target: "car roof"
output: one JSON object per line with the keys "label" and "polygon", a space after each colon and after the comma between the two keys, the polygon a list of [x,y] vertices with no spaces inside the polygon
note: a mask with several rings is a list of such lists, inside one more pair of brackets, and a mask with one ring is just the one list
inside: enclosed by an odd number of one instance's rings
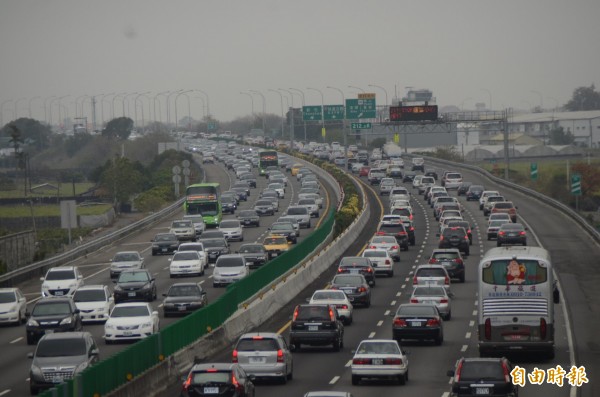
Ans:
{"label": "car roof", "polygon": [[87,331],[74,331],[72,332],[57,332],[46,334],[43,337],[44,340],[51,340],[62,339],[60,340],[69,339],[78,339],[88,337],[86,336],[92,337],[91,333]]}
{"label": "car roof", "polygon": [[210,369],[223,370],[230,370],[234,367],[238,365],[234,363],[202,363],[200,364],[195,364],[191,369],[192,372],[197,371],[202,371]]}

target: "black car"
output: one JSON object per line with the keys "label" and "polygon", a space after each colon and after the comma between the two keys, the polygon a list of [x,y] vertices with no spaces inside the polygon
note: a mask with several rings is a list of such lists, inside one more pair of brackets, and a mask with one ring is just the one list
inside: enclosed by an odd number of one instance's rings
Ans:
{"label": "black car", "polygon": [[300,348],[302,344],[314,346],[319,346],[332,345],[334,351],[338,351],[343,347],[344,333],[344,327],[334,306],[326,304],[303,304],[295,307],[290,329],[289,341],[290,349],[295,350]]}
{"label": "black car", "polygon": [[520,386],[512,382],[510,375],[513,370],[513,366],[508,359],[503,357],[495,358],[479,358],[473,357],[465,358],[463,357],[456,361],[455,369],[447,371],[447,376],[452,377],[451,395],[458,397],[478,395],[499,396],[510,396],[517,397]]}
{"label": "black car", "polygon": [[437,346],[443,344],[443,320],[435,304],[413,303],[408,304],[401,304],[394,315],[392,326],[392,330],[393,338],[400,344],[403,339],[429,340],[433,340]]}
{"label": "black car", "polygon": [[462,195],[466,195],[467,192],[472,184],[472,182],[461,182],[457,189],[457,194],[458,196]]}
{"label": "black car", "polygon": [[238,253],[243,256],[249,268],[254,268],[266,263],[268,254],[265,250],[263,244],[249,243],[241,246],[237,252]]}
{"label": "black car", "polygon": [[467,202],[473,200],[478,201],[481,197],[481,195],[485,189],[484,186],[480,185],[470,185],[465,194]]}
{"label": "black car", "polygon": [[225,238],[210,238],[198,240],[203,243],[205,251],[207,252],[208,258],[208,263],[215,263],[218,257],[221,255],[230,254],[229,244]]}
{"label": "black car", "polygon": [[242,174],[239,178],[240,181],[243,181],[248,184],[248,186],[252,188],[256,188],[257,184],[257,181],[255,176],[251,173],[246,173],[248,174]]}
{"label": "black car", "polygon": [[441,233],[438,248],[458,248],[460,252],[464,253],[465,256],[468,256],[470,252],[470,243],[468,235],[466,231],[463,227],[445,227]]}
{"label": "black car", "polygon": [[214,396],[223,397],[255,397],[255,388],[253,382],[254,376],[248,375],[238,363],[206,363],[204,364],[194,364],[182,386],[181,397],[210,397]]}
{"label": "black car", "polygon": [[431,264],[438,264],[444,266],[450,278],[457,278],[461,283],[465,283],[465,271],[464,262],[459,250],[455,248],[449,248],[447,249],[434,249],[430,257],[429,262]]}
{"label": "black car", "polygon": [[252,209],[250,210],[243,210],[238,213],[237,217],[244,228],[245,227],[254,226],[259,227],[260,225],[260,218],[256,210]]}
{"label": "black car", "polygon": [[[376,235],[389,235],[395,237],[402,250],[407,251],[409,248],[409,242],[408,233],[403,223],[380,223],[377,230]],[[406,216],[406,214],[399,214],[402,216]]]}
{"label": "black car", "polygon": [[273,203],[269,200],[264,200],[260,199],[262,200],[257,200],[255,204],[254,209],[259,216],[268,215],[274,215],[275,213],[275,208]]}
{"label": "black car", "polygon": [[497,233],[497,246],[499,247],[505,244],[516,244],[526,246],[527,242],[526,228],[522,224],[518,223],[506,223],[501,225]]}
{"label": "black car", "polygon": [[231,188],[231,191],[237,193],[239,201],[247,201],[248,199],[249,194],[248,193],[248,187],[235,187],[235,186]]}
{"label": "black car", "polygon": [[47,297],[37,301],[31,312],[25,312],[28,319],[26,326],[26,337],[28,345],[36,344],[41,337],[47,333],[59,332],[82,331],[82,323],[79,310],[71,297]]}
{"label": "black car", "polygon": [[437,171],[429,169],[426,169],[424,173],[424,177],[425,176],[433,177],[437,182],[438,178],[438,174]]}
{"label": "black car", "polygon": [[152,244],[152,255],[167,254],[175,252],[178,249],[180,242],[177,236],[173,233],[160,233],[156,234],[153,240],[151,240]]}
{"label": "black car", "polygon": [[371,262],[369,258],[361,257],[342,257],[338,265],[337,274],[344,274],[346,273],[351,274],[360,274],[364,276],[369,285],[375,286],[375,272]]}
{"label": "black car", "polygon": [[274,222],[269,229],[271,235],[280,236],[284,236],[289,243],[296,244],[297,242],[297,234],[294,228],[292,223],[288,222]]}
{"label": "black car", "polygon": [[446,227],[462,227],[466,230],[469,240],[469,245],[472,245],[472,230],[471,226],[469,222],[464,220],[451,220],[447,223]]}
{"label": "black car", "polygon": [[412,183],[416,175],[417,174],[413,171],[405,171],[403,176],[402,181],[404,183]]}
{"label": "black car", "polygon": [[332,280],[329,288],[343,291],[346,294],[353,305],[361,305],[368,308],[371,304],[371,288],[365,277],[361,274],[345,273],[347,274],[337,274]]}
{"label": "black car", "polygon": [[239,182],[235,182],[232,188],[232,190],[238,188],[242,189],[243,188],[245,192],[247,197],[251,196],[250,187],[247,182],[243,181],[237,181]]}
{"label": "black car", "polygon": [[203,290],[200,284],[191,282],[184,283],[176,283],[171,286],[166,294],[162,294],[165,298],[163,302],[163,310],[164,316],[188,314],[207,305],[208,301],[206,291]]}
{"label": "black car", "polygon": [[237,203],[235,199],[231,196],[221,196],[221,202],[222,212],[225,213],[231,213],[231,214],[235,213],[235,212],[237,208]]}
{"label": "black car", "polygon": [[116,284],[113,293],[115,304],[128,301],[139,301],[141,300],[151,302],[157,298],[157,291],[155,283],[155,279],[147,269],[139,269],[137,270],[128,270],[121,272],[118,279],[114,281]]}

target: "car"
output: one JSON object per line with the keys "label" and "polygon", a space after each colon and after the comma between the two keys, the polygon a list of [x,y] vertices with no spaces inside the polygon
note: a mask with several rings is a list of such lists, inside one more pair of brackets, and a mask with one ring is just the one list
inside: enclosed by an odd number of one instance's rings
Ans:
{"label": "car", "polygon": [[136,269],[140,269],[144,268],[144,259],[138,251],[122,251],[116,253],[111,260],[110,269],[110,278],[116,278],[124,270]]}
{"label": "car", "polygon": [[296,233],[296,236],[299,237],[300,235],[300,226],[298,222],[298,218],[290,216],[282,216],[278,218],[276,222],[287,222],[291,223]]}
{"label": "car", "polygon": [[450,219],[445,223],[446,227],[462,227],[466,230],[469,240],[469,245],[472,245],[472,228],[469,222],[465,220],[454,219]]}
{"label": "car", "polygon": [[487,239],[488,241],[497,238],[498,232],[500,228],[503,224],[508,223],[506,220],[494,220],[490,222],[489,222],[487,230]]}
{"label": "car", "polygon": [[439,176],[437,171],[433,169],[426,169],[423,171],[423,175],[426,176],[432,177],[437,181]]}
{"label": "car", "polygon": [[202,263],[202,269],[205,270],[208,264],[208,255],[204,248],[204,244],[200,241],[195,242],[180,243],[178,251],[197,251],[200,256]]}
{"label": "car", "polygon": [[505,213],[509,215],[510,219],[513,223],[517,222],[517,211],[518,207],[515,206],[512,202],[508,201],[502,202],[497,202],[493,204],[490,210],[489,215],[497,213]]}
{"label": "car", "polygon": [[316,290],[311,297],[307,299],[309,304],[328,304],[334,306],[338,312],[341,321],[346,325],[350,325],[353,321],[353,306],[348,297],[342,290],[323,289],[321,290]]}
{"label": "car", "polygon": [[263,241],[263,246],[269,260],[281,255],[289,250],[289,246],[291,243],[287,238],[283,236],[273,235],[268,235]]}
{"label": "car", "polygon": [[400,343],[404,340],[433,340],[436,345],[441,345],[444,339],[443,320],[435,304],[422,304],[408,303],[400,305],[393,316],[392,329],[393,339]]}
{"label": "car", "polygon": [[284,215],[287,216],[291,216],[297,219],[298,223],[299,223],[300,227],[309,228],[311,227],[311,223],[309,209],[305,206],[293,205],[288,207],[288,208]]}
{"label": "car", "polygon": [[465,280],[465,273],[464,260],[460,252],[457,248],[447,248],[445,249],[434,249],[431,254],[428,263],[440,265],[444,266],[448,274],[451,279],[457,279],[463,284]]}
{"label": "car", "polygon": [[302,348],[302,344],[313,346],[322,346],[331,345],[334,351],[338,351],[344,347],[344,326],[335,307],[327,304],[300,304],[294,308],[289,335],[289,346],[292,351]]}
{"label": "car", "polygon": [[472,182],[468,182],[462,181],[464,182],[461,182],[457,189],[457,196],[466,195],[467,192],[472,184]]}
{"label": "car", "polygon": [[411,205],[406,203],[402,204],[403,200],[396,200],[393,204],[390,209],[390,215],[395,215],[400,217],[405,216],[412,220],[413,219],[414,219],[413,209]]}
{"label": "car", "polygon": [[80,373],[100,361],[100,352],[91,333],[80,331],[81,332],[53,333],[44,335],[37,344],[35,352],[29,353],[28,356],[32,361],[29,373],[29,388],[32,395],[37,394],[40,390],[54,387],[63,382],[74,379]]}
{"label": "car", "polygon": [[500,212],[496,213],[491,213],[488,218],[488,226],[492,221],[497,220],[501,220],[507,223],[511,223],[512,221],[509,214],[507,213]]}
{"label": "car", "polygon": [[167,254],[175,252],[178,248],[180,243],[176,235],[172,233],[157,233],[151,242],[152,242],[152,257],[161,254]]}
{"label": "car", "polygon": [[511,375],[513,371],[513,366],[509,360],[504,357],[487,357],[483,358],[475,357],[463,357],[456,361],[454,369],[448,371],[447,376],[451,377],[451,391],[450,395],[454,397],[463,397],[477,395],[502,396],[510,396],[517,397],[519,392],[520,386],[512,381]]}
{"label": "car", "polygon": [[219,286],[231,284],[242,279],[248,275],[249,273],[244,257],[239,254],[228,254],[226,255],[222,255],[217,258],[213,271],[213,287],[219,287]]}
{"label": "car", "polygon": [[147,337],[159,332],[160,328],[160,322],[158,312],[154,310],[150,304],[146,302],[128,302],[116,304],[104,326],[104,333],[103,337],[106,344],[110,344],[119,341],[139,340]]}
{"label": "car", "polygon": [[240,221],[236,219],[225,219],[220,222],[219,228],[223,233],[227,241],[243,241],[244,239],[243,234],[242,225]]}
{"label": "car", "polygon": [[365,277],[361,274],[336,274],[330,283],[330,288],[334,290],[341,290],[346,294],[354,306],[361,305],[368,308],[371,304],[371,288]]}
{"label": "car", "polygon": [[225,235],[223,231],[219,229],[212,229],[205,231],[199,240],[201,242],[205,241],[205,240],[218,238],[223,239],[225,239]]}
{"label": "car", "polygon": [[364,165],[360,167],[358,173],[359,177],[367,177],[371,168],[370,166],[366,166]]}
{"label": "car", "polygon": [[36,302],[31,311],[26,311],[27,322],[25,327],[27,344],[32,345],[38,342],[43,335],[52,333],[63,332],[82,331],[82,322],[80,312],[71,296],[64,296],[62,297],[43,297]]}
{"label": "car", "polygon": [[419,170],[423,172],[424,172],[424,167],[425,167],[424,163],[425,163],[423,158],[416,157],[412,159],[412,171],[416,171]]}
{"label": "car", "polygon": [[380,184],[381,180],[386,177],[386,170],[382,168],[371,168],[368,174],[367,179],[370,185],[376,185]]}
{"label": "car", "polygon": [[188,219],[184,219],[180,220],[176,220],[172,221],[169,233],[173,233],[177,236],[178,240],[183,241],[188,240],[195,241],[196,237],[196,230],[192,221]]}
{"label": "car", "polygon": [[275,190],[277,193],[279,198],[282,199],[285,197],[285,186],[281,183],[269,183],[267,187],[269,189]]}
{"label": "car", "polygon": [[394,200],[399,199],[404,199],[402,200],[410,201],[411,195],[407,188],[406,188],[402,186],[395,186],[395,187],[391,189],[390,193],[389,198],[390,203],[394,202]]}
{"label": "car", "polygon": [[121,272],[117,280],[114,281],[116,285],[113,291],[113,294],[115,305],[123,302],[144,300],[150,302],[156,299],[157,295],[155,279],[148,270],[144,269],[138,270],[128,270]]}
{"label": "car", "polygon": [[526,229],[521,223],[503,223],[500,227],[497,233],[497,246],[499,247],[505,244],[519,244],[525,246],[527,245],[527,240]]}
{"label": "car", "polygon": [[403,176],[403,171],[401,167],[397,166],[392,166],[388,168],[387,172],[387,176],[391,178],[400,178],[400,180]]}
{"label": "car", "polygon": [[205,271],[205,262],[197,250],[179,250],[174,253],[173,258],[169,258],[170,263],[169,270],[169,275],[171,279],[178,276],[202,276]]}
{"label": "car", "polygon": [[254,376],[246,373],[239,363],[202,363],[193,365],[184,381],[180,395],[182,397],[204,397],[208,396],[229,397],[254,397],[255,393]]}
{"label": "car", "polygon": [[445,267],[440,264],[421,264],[415,269],[412,282],[415,289],[418,286],[431,286],[435,285],[444,287],[445,289],[449,290],[450,286],[450,277]]}
{"label": "car", "polygon": [[467,201],[477,201],[480,199],[481,195],[485,189],[483,185],[473,184],[471,185],[470,185],[465,193],[465,197]]}
{"label": "car", "polygon": [[237,191],[236,189],[243,189],[246,194],[246,197],[249,197],[251,194],[250,186],[249,185],[246,181],[241,181],[239,180],[233,184],[232,189],[232,190]]}
{"label": "car", "polygon": [[391,236],[395,237],[402,250],[407,251],[409,248],[409,242],[408,233],[404,224],[400,221],[394,223],[388,223],[380,222],[377,230],[376,235],[385,236]]}
{"label": "car", "polygon": [[415,177],[416,177],[416,173],[412,171],[405,171],[402,178],[402,182],[405,183],[412,183]]}
{"label": "car", "polygon": [[255,176],[251,172],[240,175],[238,179],[240,181],[244,181],[248,186],[252,188],[256,188],[257,184],[257,180]]}
{"label": "car", "polygon": [[320,214],[319,211],[319,207],[315,199],[311,198],[302,198],[304,199],[299,199],[296,205],[299,206],[306,206],[308,210],[311,217],[313,217],[318,218]]}
{"label": "car", "polygon": [[203,233],[206,228],[205,222],[204,221],[202,215],[200,215],[188,214],[183,216],[184,221],[185,220],[190,220],[194,226],[196,237],[200,236]]}
{"label": "car", "polygon": [[463,181],[463,178],[460,172],[448,172],[442,177],[441,184],[443,186],[447,188],[445,189],[456,189],[460,186]]}
{"label": "car", "polygon": [[393,266],[394,261],[387,250],[388,249],[383,248],[375,249],[368,248],[363,251],[362,256],[369,259],[371,261],[374,271],[376,275],[381,273],[385,274],[389,277],[393,277],[394,273]]}
{"label": "car", "polygon": [[42,297],[57,296],[72,296],[76,289],[85,284],[83,277],[77,266],[60,266],[58,267],[50,268],[46,273],[45,277],[41,277],[39,281],[42,281],[41,289]]}
{"label": "car", "polygon": [[467,256],[470,254],[470,244],[469,237],[465,229],[462,227],[454,226],[456,227],[445,227],[438,235],[440,238],[438,244],[438,248],[457,248]]}
{"label": "car", "polygon": [[256,213],[260,216],[269,215],[274,215],[276,211],[275,212],[275,207],[272,201],[270,200],[264,199],[260,199],[255,202],[254,209]]}
{"label": "car", "polygon": [[19,325],[26,321],[27,301],[21,290],[18,288],[0,288],[0,324],[10,324]]}
{"label": "car", "polygon": [[208,305],[208,298],[206,292],[199,283],[193,282],[187,282],[183,283],[176,283],[170,286],[167,293],[163,293],[164,300],[163,301],[162,306],[164,317],[168,317],[174,315],[181,315],[188,314]]}
{"label": "car", "polygon": [[249,192],[249,188],[246,184],[246,186],[233,186],[230,190],[238,195],[239,202],[240,201],[248,201]]}
{"label": "car", "polygon": [[210,238],[201,240],[208,257],[208,263],[214,263],[220,255],[225,255],[230,253],[229,244],[226,239],[222,237],[221,238],[215,237],[217,238]]}
{"label": "car", "polygon": [[252,332],[241,335],[238,339],[234,347],[232,354],[232,362],[237,363],[245,370],[248,375],[253,376],[257,379],[275,379],[284,384],[293,378],[293,357],[286,341],[280,334],[272,332]]}
{"label": "car", "polygon": [[458,219],[463,219],[462,217],[462,213],[460,210],[446,209],[444,209],[448,207],[446,206],[443,207],[443,211],[440,212],[438,220],[440,224],[444,224],[446,219],[451,219],[449,218]]}
{"label": "car", "polygon": [[435,184],[435,179],[432,177],[423,176],[420,180],[417,188],[418,194],[424,194],[427,187],[434,186]]}
{"label": "car", "polygon": [[237,217],[243,227],[247,227],[252,226],[260,227],[260,219],[259,215],[256,210],[252,209],[247,210],[242,210],[238,213]]}
{"label": "car", "polygon": [[371,239],[367,245],[367,249],[385,249],[388,253],[391,258],[395,261],[400,261],[400,254],[401,248],[394,236],[375,235]]}
{"label": "car", "polygon": [[296,244],[297,242],[297,237],[296,232],[292,223],[290,222],[275,222],[268,228],[270,235],[275,236],[282,236],[286,238],[289,243]]}
{"label": "car", "polygon": [[351,274],[359,274],[363,275],[370,286],[375,286],[376,283],[375,278],[375,272],[371,260],[367,258],[360,256],[349,256],[341,258],[337,268],[337,273],[340,274],[348,273]]}
{"label": "car", "polygon": [[223,213],[227,213],[234,214],[237,208],[237,200],[232,196],[228,196],[222,195],[220,199],[222,211]]}
{"label": "car", "polygon": [[420,285],[414,288],[409,302],[414,304],[427,303],[431,303],[436,306],[441,317],[446,321],[451,320],[451,297],[449,292],[444,287],[435,285]]}
{"label": "car", "polygon": [[494,195],[496,196],[488,196],[484,198],[483,211],[483,216],[487,216],[491,213],[491,209],[494,204],[498,202],[504,202],[505,200],[504,196],[498,195]]}
{"label": "car", "polygon": [[352,384],[356,386],[364,379],[377,379],[396,380],[400,385],[404,385],[409,377],[409,362],[406,353],[401,349],[399,344],[396,340],[390,339],[366,339],[361,341],[354,353],[351,365],[351,376]]}
{"label": "car", "polygon": [[114,298],[106,285],[86,285],[77,289],[73,295],[73,299],[77,308],[79,309],[81,319],[83,323],[100,322],[105,322],[109,317],[110,312],[114,306]]}
{"label": "car", "polygon": [[382,195],[389,195],[391,191],[395,186],[395,182],[393,178],[383,177],[385,178],[382,178],[379,184],[379,194]]}
{"label": "car", "polygon": [[252,243],[244,244],[235,252],[243,256],[246,262],[246,264],[249,268],[253,268],[258,267],[267,262],[267,252],[262,244]]}
{"label": "car", "polygon": [[485,191],[481,192],[479,199],[479,209],[482,210],[483,210],[483,206],[486,198],[493,195],[496,196],[501,194],[496,190],[483,190]]}

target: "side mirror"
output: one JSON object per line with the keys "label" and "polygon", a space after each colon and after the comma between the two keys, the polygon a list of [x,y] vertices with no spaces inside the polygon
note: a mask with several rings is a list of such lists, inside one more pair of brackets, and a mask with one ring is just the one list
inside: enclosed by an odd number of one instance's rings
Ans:
{"label": "side mirror", "polygon": [[152,314],[154,316],[158,316],[158,311],[153,311]]}
{"label": "side mirror", "polygon": [[163,293],[162,296],[167,297],[168,295],[169,294]]}
{"label": "side mirror", "polygon": [[90,353],[91,356],[98,356],[99,354],[99,350],[97,349],[93,349]]}
{"label": "side mirror", "polygon": [[42,281],[43,282],[45,278],[44,277],[40,277],[40,281]]}
{"label": "side mirror", "polygon": [[28,311],[27,312],[26,310],[25,315],[28,319],[31,315],[32,314]]}
{"label": "side mirror", "polygon": [[436,237],[440,237],[440,233],[436,233]]}
{"label": "side mirror", "polygon": [[29,359],[33,359],[34,358],[34,354],[33,352],[29,352],[27,355],[28,360]]}

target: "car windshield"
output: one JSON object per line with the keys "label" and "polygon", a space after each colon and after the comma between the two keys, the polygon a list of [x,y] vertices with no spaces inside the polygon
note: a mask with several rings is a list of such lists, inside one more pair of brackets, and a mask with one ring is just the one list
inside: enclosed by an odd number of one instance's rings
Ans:
{"label": "car windshield", "polygon": [[39,342],[35,354],[36,357],[54,357],[77,356],[81,356],[86,355],[86,344],[84,339],[79,337],[74,338],[62,339],[51,339],[47,340],[45,339]]}
{"label": "car windshield", "polygon": [[139,255],[135,253],[117,253],[113,259],[114,262],[138,261],[139,259]]}
{"label": "car windshield", "polygon": [[57,315],[67,315],[71,313],[71,306],[66,302],[50,302],[46,303],[38,303],[34,308],[32,314],[34,316]]}
{"label": "car windshield", "polygon": [[198,260],[199,258],[198,253],[195,251],[185,251],[181,252],[176,252],[173,257],[171,261],[181,261],[194,260]]}
{"label": "car windshield", "polygon": [[47,273],[46,280],[52,281],[57,280],[71,280],[76,278],[73,270],[52,270]]}
{"label": "car windshield", "polygon": [[401,354],[397,343],[387,342],[362,342],[357,350],[357,354]]}
{"label": "car windshield", "polygon": [[160,242],[167,241],[173,241],[177,240],[177,237],[175,235],[169,234],[163,234],[161,235],[156,235],[155,240],[156,241]]}
{"label": "car windshield", "polygon": [[308,213],[306,208],[304,207],[301,208],[297,207],[290,207],[287,213],[290,215],[307,215]]}
{"label": "car windshield", "polygon": [[439,259],[452,259],[459,258],[459,253],[457,252],[435,252],[434,254],[433,252],[432,258]]}
{"label": "car windshield", "polygon": [[276,245],[287,244],[287,241],[285,237],[269,237],[264,240],[264,245]]}
{"label": "car windshield", "polygon": [[150,280],[148,273],[144,272],[124,272],[120,274],[118,281],[119,283],[134,282],[146,282]]}
{"label": "car windshield", "polygon": [[245,338],[240,340],[236,347],[236,351],[245,351],[249,352],[262,351],[278,351],[279,347],[276,340],[271,338],[264,338],[259,336],[254,338]]}
{"label": "car windshield", "polygon": [[272,202],[267,200],[258,200],[255,205],[258,206],[271,206],[272,204]]}
{"label": "car windshield", "polygon": [[497,362],[492,361],[488,362],[484,361],[470,362],[465,361],[461,367],[460,374],[460,379],[464,381],[468,381],[491,380],[496,379],[501,380],[505,379],[503,367]]}
{"label": "car windshield", "polygon": [[83,290],[77,290],[74,294],[73,298],[75,302],[102,302],[107,301],[107,297],[104,289],[85,289]]}
{"label": "car windshield", "polygon": [[138,306],[115,306],[113,310],[110,315],[111,318],[116,317],[133,317],[150,316],[150,312],[147,306],[143,305]]}
{"label": "car windshield", "polygon": [[239,221],[233,220],[226,220],[221,222],[219,227],[222,228],[228,229],[233,228],[239,228],[240,226],[240,225]]}
{"label": "car windshield", "polygon": [[415,274],[416,277],[445,277],[445,274],[443,269],[439,268],[422,268],[417,270]]}
{"label": "car windshield", "polygon": [[199,287],[192,285],[180,285],[178,286],[172,286],[169,290],[167,295],[173,297],[178,296],[176,297],[187,296],[198,296],[200,295],[200,291]]}
{"label": "car windshield", "polygon": [[172,227],[175,228],[188,228],[192,226],[189,221],[176,221],[172,223]]}
{"label": "car windshield", "polygon": [[345,300],[346,296],[344,292],[340,291],[333,290],[330,290],[326,291],[318,291],[313,294],[312,299],[313,300]]}
{"label": "car windshield", "polygon": [[218,268],[227,267],[243,267],[244,265],[244,261],[243,259],[238,257],[234,258],[228,258],[220,257],[217,261],[215,265],[215,267],[220,267]]}
{"label": "car windshield", "polygon": [[291,223],[274,223],[271,228],[271,230],[289,230],[293,229],[293,225],[292,227]]}
{"label": "car windshield", "polygon": [[263,247],[259,245],[245,245],[247,246],[242,246],[239,251],[241,253],[260,253],[263,251]]}
{"label": "car windshield", "polygon": [[298,203],[300,205],[316,205],[314,199],[301,199],[303,200],[299,200]]}
{"label": "car windshield", "polygon": [[295,320],[304,321],[314,319],[321,319],[325,318],[329,319],[330,317],[328,311],[328,306],[303,306],[299,311],[298,309],[298,314]]}
{"label": "car windshield", "polygon": [[240,211],[239,216],[242,217],[256,217],[257,215],[256,211],[252,210],[242,210],[244,211]]}
{"label": "car windshield", "polygon": [[8,292],[0,292],[0,303],[11,303],[16,301],[16,297],[14,292],[10,291],[6,291]]}

